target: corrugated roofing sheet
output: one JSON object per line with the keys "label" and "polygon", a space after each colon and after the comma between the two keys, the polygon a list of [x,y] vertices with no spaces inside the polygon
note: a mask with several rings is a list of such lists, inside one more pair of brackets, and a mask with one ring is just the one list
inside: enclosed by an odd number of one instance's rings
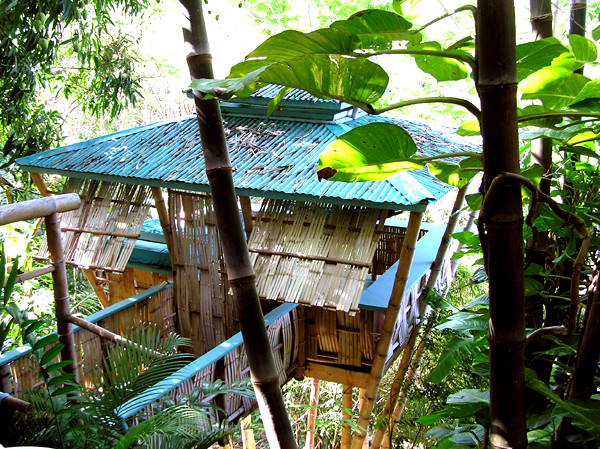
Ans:
{"label": "corrugated roofing sheet", "polygon": [[[453,151],[461,148],[472,151],[478,146],[451,134],[451,129],[440,127],[435,129],[427,124],[378,116],[363,116],[353,120],[324,123],[278,119],[270,120],[224,114],[224,121],[233,169],[234,184],[239,194],[244,195],[334,203],[346,203],[392,209],[423,210],[426,203],[440,199],[450,188],[437,180],[426,171],[404,172],[387,181],[355,183],[319,182],[315,173],[320,152],[339,135],[354,127],[367,123],[387,121],[400,125],[412,135],[422,153],[428,155]],[[209,191],[198,129],[194,115],[127,130],[19,159],[18,163],[27,171],[64,174],[69,176],[109,180],[118,182],[180,188],[197,191]]]}

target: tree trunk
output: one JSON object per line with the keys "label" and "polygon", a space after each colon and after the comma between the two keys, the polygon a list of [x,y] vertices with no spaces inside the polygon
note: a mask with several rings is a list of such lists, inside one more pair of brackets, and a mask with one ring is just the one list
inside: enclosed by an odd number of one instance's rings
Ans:
{"label": "tree trunk", "polygon": [[[489,281],[490,330],[488,335],[490,356],[490,386],[491,418],[490,443],[493,448],[525,448],[527,444],[524,401],[524,350],[525,334],[523,241],[522,230],[523,222],[520,185],[505,183],[493,190],[493,197],[486,196],[480,217],[480,237],[485,257]],[[477,88],[481,101],[481,129],[483,140],[484,189],[488,195],[493,179],[502,172],[519,173],[519,151],[516,98],[517,84],[514,3],[510,1],[478,0],[476,51],[478,62]]]}
{"label": "tree trunk", "polygon": [[[252,381],[268,441],[271,448],[297,448],[283,399],[255,283],[255,274],[250,259],[238,207],[232,177],[232,168],[229,158],[219,105],[217,100],[202,100],[200,92],[194,92],[198,120],[207,175],[214,200],[214,205],[228,277],[240,323],[240,328],[245,344]],[[192,79],[213,78],[211,58],[202,11],[202,0],[181,0],[187,21],[183,30],[188,52],[187,60]]]}
{"label": "tree trunk", "polygon": [[351,445],[351,430],[350,425],[346,421],[350,420],[352,416],[350,412],[353,406],[352,396],[353,392],[353,387],[348,385],[343,385],[342,400],[342,419],[344,422],[342,423],[341,440],[341,449],[350,449]]}

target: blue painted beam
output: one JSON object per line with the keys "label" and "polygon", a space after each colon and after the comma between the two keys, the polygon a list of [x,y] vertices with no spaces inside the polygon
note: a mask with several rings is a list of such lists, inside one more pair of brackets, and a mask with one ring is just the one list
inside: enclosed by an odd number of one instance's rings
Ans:
{"label": "blue painted beam", "polygon": [[[124,420],[132,416],[157,400],[161,398],[201,371],[225,356],[243,343],[243,339],[241,333],[237,333],[229,339],[212,349],[189,364],[186,367],[182,368],[131,400],[114,410],[116,416]],[[281,317],[296,308],[299,304],[284,303],[272,311],[265,315],[265,324],[268,326]]]}

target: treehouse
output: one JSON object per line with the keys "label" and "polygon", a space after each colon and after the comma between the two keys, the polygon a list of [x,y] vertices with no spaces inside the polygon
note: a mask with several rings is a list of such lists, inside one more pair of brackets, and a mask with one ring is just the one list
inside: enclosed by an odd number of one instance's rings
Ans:
{"label": "treehouse", "polygon": [[[302,91],[291,90],[270,118],[266,119],[267,105],[279,89],[269,85],[250,97],[221,104],[233,169],[233,177],[270,337],[282,384],[291,378],[307,376],[363,388],[369,378],[393,286],[406,229],[419,235],[385,363],[388,367],[401,350],[419,316],[419,294],[441,241],[443,228],[424,225],[419,229],[421,213],[452,189],[423,170],[403,172],[386,181],[355,183],[319,182],[316,173],[319,153],[340,135],[357,126],[380,121],[398,124],[411,134],[421,154],[428,156],[464,150],[478,151],[477,145],[456,136],[449,128],[387,117],[361,115],[348,104],[318,99]],[[187,391],[200,379],[233,381],[249,375],[220,245],[225,238],[217,229],[195,115],[130,129],[17,160],[23,170],[31,172],[43,195],[50,195],[38,174],[60,174],[69,178],[63,191],[78,193],[83,204],[78,210],[63,213],[61,225],[66,262],[83,269],[106,309],[84,320],[120,334],[147,321],[190,338],[197,361],[170,383],[158,386],[155,393],[125,405],[118,414],[125,419],[170,391]],[[75,334],[80,379],[85,382],[102,355],[100,336],[80,326]],[[2,356],[0,365],[10,364],[15,391],[29,386],[23,351]],[[229,398],[225,410],[233,418],[247,414],[254,405],[247,399]],[[450,273],[446,262],[440,282],[448,282]],[[41,247],[40,258],[47,258],[47,248]],[[397,214],[406,221],[390,220]]]}

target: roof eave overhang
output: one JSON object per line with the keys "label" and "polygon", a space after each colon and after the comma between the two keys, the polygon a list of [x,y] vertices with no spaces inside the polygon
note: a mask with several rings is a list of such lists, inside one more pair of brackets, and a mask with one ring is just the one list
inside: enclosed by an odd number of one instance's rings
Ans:
{"label": "roof eave overhang", "polygon": [[[425,200],[415,204],[405,205],[389,202],[377,202],[361,200],[352,200],[334,197],[322,197],[304,194],[291,194],[282,192],[270,191],[267,192],[256,189],[244,189],[236,188],[236,193],[240,196],[247,196],[278,199],[290,199],[309,202],[332,204],[351,204],[357,206],[398,211],[425,212],[429,201]],[[146,179],[93,173],[77,172],[65,170],[52,170],[42,167],[24,164],[20,164],[18,160],[16,161],[24,171],[35,173],[53,174],[82,179],[93,179],[97,180],[123,184],[144,185],[153,187],[168,188],[199,192],[210,193],[210,186],[203,184],[193,184],[175,181],[166,181],[155,179]]]}

